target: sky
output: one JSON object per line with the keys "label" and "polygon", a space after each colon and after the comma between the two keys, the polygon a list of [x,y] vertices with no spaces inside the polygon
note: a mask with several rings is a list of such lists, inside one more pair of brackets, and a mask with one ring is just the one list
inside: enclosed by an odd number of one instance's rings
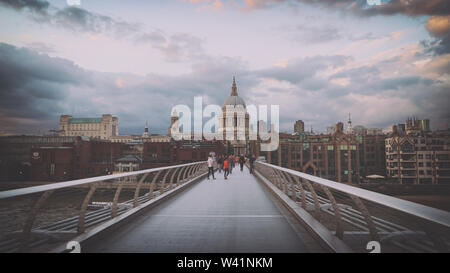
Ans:
{"label": "sky", "polygon": [[431,120],[431,129],[448,129],[450,119],[450,1],[444,0],[193,0],[136,1],[106,0],[0,0],[0,135],[17,134],[42,134],[58,127],[60,114],[69,114],[75,117],[97,117],[109,113],[119,117],[119,134],[141,134],[148,119],[150,133],[167,133],[172,107],[178,104],[193,106],[194,96],[202,96],[204,104],[222,105],[231,92],[232,77],[236,76],[238,92],[248,105],[280,105],[280,131],[292,132],[294,121],[302,119],[306,128],[320,132],[340,121],[345,123],[350,112],[353,124],[388,129],[391,125],[403,122],[410,116]]}

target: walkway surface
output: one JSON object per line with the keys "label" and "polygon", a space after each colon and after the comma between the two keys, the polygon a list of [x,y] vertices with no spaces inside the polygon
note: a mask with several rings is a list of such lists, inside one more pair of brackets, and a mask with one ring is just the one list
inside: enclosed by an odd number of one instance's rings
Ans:
{"label": "walkway surface", "polygon": [[196,252],[204,253],[215,252],[321,252],[317,244],[309,234],[278,202],[256,179],[245,167],[242,173],[237,166],[227,180],[224,180],[223,175],[216,172],[216,180],[203,180],[152,209],[147,213],[137,218],[132,222],[120,228],[97,243],[91,248],[84,251],[91,252]]}

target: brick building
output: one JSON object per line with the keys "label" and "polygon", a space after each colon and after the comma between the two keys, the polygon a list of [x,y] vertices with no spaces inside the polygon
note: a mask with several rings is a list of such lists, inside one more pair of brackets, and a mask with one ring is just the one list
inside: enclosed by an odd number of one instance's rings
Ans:
{"label": "brick building", "polygon": [[442,131],[430,132],[426,126],[419,127],[424,122],[416,122],[416,127],[412,121],[408,120],[406,127],[406,131],[399,131],[397,126],[393,126],[393,131],[391,135],[387,137],[385,141],[386,151],[386,167],[388,177],[395,179],[401,184],[450,184],[450,131]]}
{"label": "brick building", "polygon": [[353,134],[346,134],[343,130],[343,123],[340,122],[335,125],[335,132],[331,134],[308,135],[304,134],[293,134],[280,133],[280,140],[279,147],[276,151],[268,152],[260,152],[260,141],[251,141],[251,149],[256,156],[265,156],[267,162],[273,164],[311,174],[340,182],[349,183],[359,183],[360,179],[360,161],[359,142],[357,136]]}

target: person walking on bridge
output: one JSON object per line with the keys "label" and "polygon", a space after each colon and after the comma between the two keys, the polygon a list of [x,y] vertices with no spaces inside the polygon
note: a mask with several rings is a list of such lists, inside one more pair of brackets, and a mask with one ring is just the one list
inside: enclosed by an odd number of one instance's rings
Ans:
{"label": "person walking on bridge", "polygon": [[228,156],[229,168],[229,174],[232,174],[233,169],[235,165],[234,156],[233,154],[232,154]]}
{"label": "person walking on bridge", "polygon": [[242,154],[239,158],[240,169],[241,173],[243,170],[243,166],[245,162],[245,158]]}
{"label": "person walking on bridge", "polygon": [[256,160],[254,153],[250,158],[249,161],[250,165],[249,163],[250,167],[250,174],[252,174],[254,169],[254,163]]}
{"label": "person walking on bridge", "polygon": [[210,174],[211,172],[213,180],[215,180],[214,173],[214,161],[211,155],[209,155],[208,158],[207,162],[208,166],[208,173],[207,178],[209,181]]}
{"label": "person walking on bridge", "polygon": [[224,166],[224,178],[226,181],[229,173],[229,169],[230,165],[228,157],[225,157],[224,160],[223,164]]}
{"label": "person walking on bridge", "polygon": [[217,161],[219,172],[220,173],[222,172],[224,161],[223,155],[220,155]]}

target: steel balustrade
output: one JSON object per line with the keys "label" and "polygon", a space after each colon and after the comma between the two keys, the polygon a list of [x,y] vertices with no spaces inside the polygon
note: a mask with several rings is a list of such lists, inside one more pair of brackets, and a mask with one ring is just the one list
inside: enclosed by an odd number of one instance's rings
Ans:
{"label": "steel balustrade", "polygon": [[[311,212],[314,219],[328,228],[331,234],[358,251],[366,247],[360,244],[372,240],[383,242],[392,242],[393,247],[414,252],[428,251],[433,252],[448,252],[450,244],[450,213],[445,211],[363,189],[342,183],[336,182],[293,170],[259,161],[255,161],[255,170],[280,190],[278,194],[283,194],[297,203],[298,207],[304,209],[307,213]],[[379,215],[371,214],[371,210]],[[395,240],[395,238],[404,240]]]}
{"label": "steel balustrade", "polygon": [[[195,177],[206,174],[204,166],[206,166],[206,161],[197,162],[179,165],[163,167],[118,174],[108,175],[77,180],[55,183],[45,185],[5,191],[0,192],[0,201],[20,198],[37,194],[41,194],[37,200],[31,207],[24,221],[21,232],[15,231],[9,231],[13,234],[21,234],[19,237],[19,244],[16,251],[28,251],[31,241],[31,234],[38,230],[46,231],[46,228],[32,229],[38,214],[55,191],[83,186],[88,186],[89,189],[82,202],[76,222],[72,218],[55,223],[55,228],[62,231],[67,229],[67,224],[79,234],[86,232],[86,219],[90,220],[88,227],[117,217],[119,213],[125,213],[123,207],[119,208],[119,200],[120,194],[123,190],[125,185],[135,185],[134,198],[122,204],[131,209],[154,198],[155,192],[159,195],[163,194],[166,190],[165,186],[167,178],[171,174],[167,191],[175,188]],[[87,213],[89,203],[101,182],[107,181],[118,182],[111,205],[109,209],[103,209],[91,213]],[[154,174],[152,180],[149,184],[149,189],[148,196],[139,196],[141,188],[150,174]],[[8,243],[17,245],[15,238],[9,238],[6,234],[2,234],[3,241],[0,240],[0,253],[2,247],[7,247]],[[125,179],[136,178],[141,176],[137,183],[131,183]],[[53,223],[48,226],[48,232],[52,232]],[[176,187],[173,187],[174,180],[177,173]],[[157,180],[164,173],[162,180]],[[159,183],[159,189],[155,189]]]}

